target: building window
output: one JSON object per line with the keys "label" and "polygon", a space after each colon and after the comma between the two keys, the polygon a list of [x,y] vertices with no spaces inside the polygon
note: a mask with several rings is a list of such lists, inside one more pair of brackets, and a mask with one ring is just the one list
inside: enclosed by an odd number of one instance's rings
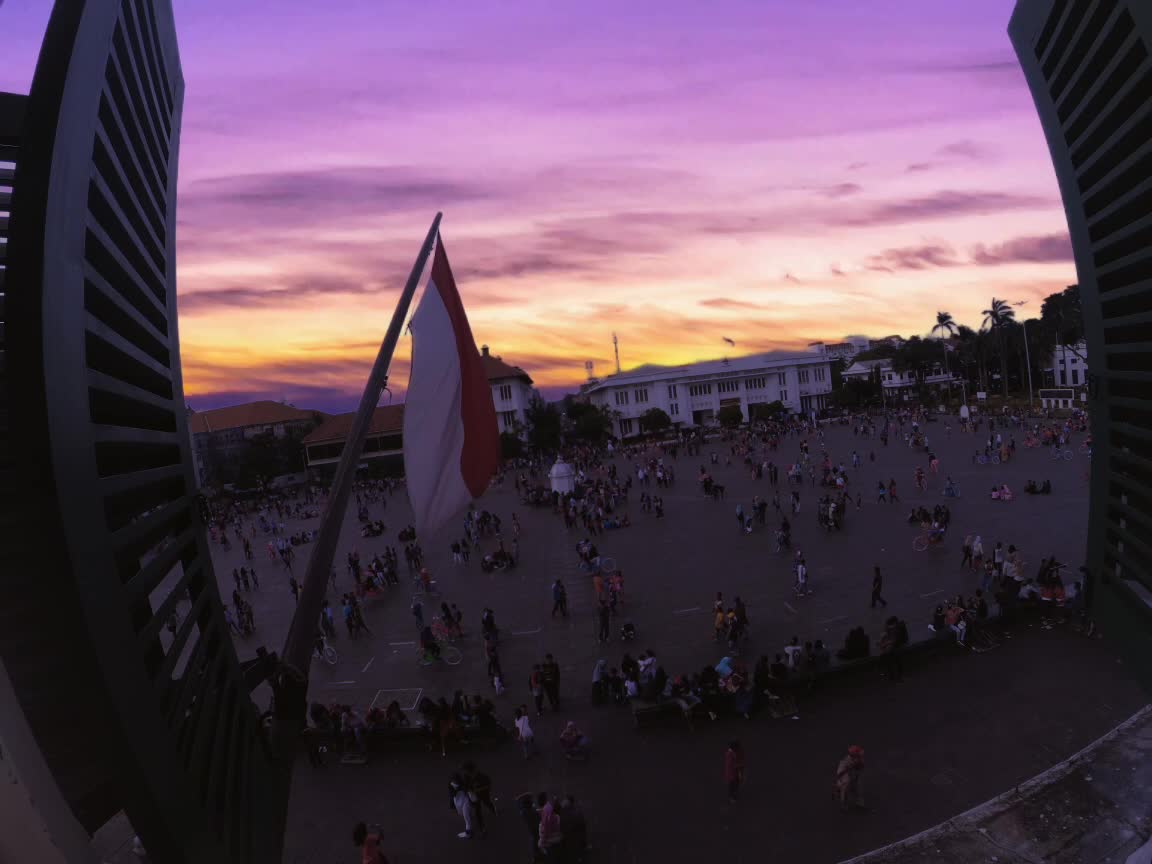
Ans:
{"label": "building window", "polygon": [[667,390],[668,397],[671,401],[678,398],[677,385],[668,385]]}
{"label": "building window", "polygon": [[620,422],[620,431],[622,437],[632,434],[633,428],[633,421],[630,419],[622,419]]}
{"label": "building window", "polygon": [[746,380],[745,385],[747,390],[761,390],[765,388],[766,384],[766,379],[763,377],[754,377]]}
{"label": "building window", "polygon": [[787,381],[785,372],[779,372],[778,375],[778,385],[782,386],[786,385]]}
{"label": "building window", "polygon": [[697,396],[710,395],[712,391],[711,384],[696,384],[689,386],[689,394],[694,397]]}
{"label": "building window", "polygon": [[819,367],[814,370],[814,379],[819,382],[823,382],[825,379],[825,375],[826,371],[824,367]]}
{"label": "building window", "polygon": [[738,392],[740,384],[738,380],[727,380],[718,382],[717,387],[718,393],[727,393]]}
{"label": "building window", "polygon": [[512,386],[509,384],[499,386],[499,398],[503,401],[510,401],[512,397]]}
{"label": "building window", "polygon": [[788,399],[788,393],[786,389],[780,389],[780,401],[785,403]]}
{"label": "building window", "polygon": [[1071,372],[1071,385],[1076,386],[1080,384],[1080,378],[1079,369],[1072,369]]}
{"label": "building window", "polygon": [[506,411],[501,414],[505,430],[513,427],[517,419],[515,411]]}
{"label": "building window", "polygon": [[635,391],[635,400],[636,404],[648,403],[648,394],[646,388],[642,388]]}
{"label": "building window", "polygon": [[804,384],[809,382],[809,370],[805,369],[798,370],[798,377],[799,383]]}
{"label": "building window", "polygon": [[678,402],[671,402],[669,405],[669,414],[672,416],[678,416],[679,412]]}
{"label": "building window", "polygon": [[629,405],[629,395],[627,391],[616,391],[615,396],[615,404],[619,406]]}

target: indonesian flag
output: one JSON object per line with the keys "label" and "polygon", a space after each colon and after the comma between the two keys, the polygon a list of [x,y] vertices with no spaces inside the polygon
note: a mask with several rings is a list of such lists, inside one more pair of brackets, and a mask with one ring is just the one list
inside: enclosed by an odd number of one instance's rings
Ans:
{"label": "indonesian flag", "polygon": [[411,376],[405,404],[403,433],[406,480],[418,532],[422,537],[433,534],[474,499],[482,496],[499,464],[499,435],[490,386],[454,280],[442,241],[438,237],[429,279],[420,303],[409,325],[413,339]]}

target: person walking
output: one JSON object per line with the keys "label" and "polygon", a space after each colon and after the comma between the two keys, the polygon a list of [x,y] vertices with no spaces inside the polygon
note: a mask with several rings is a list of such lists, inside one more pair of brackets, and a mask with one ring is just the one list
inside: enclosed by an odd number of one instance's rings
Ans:
{"label": "person walking", "polygon": [[973,534],[969,533],[964,536],[962,551],[962,558],[961,565],[962,569],[966,567],[972,569],[973,555],[973,545],[974,539]]}
{"label": "person walking", "polygon": [[602,600],[599,605],[598,610],[598,642],[604,643],[610,640],[610,608],[607,602]]}
{"label": "person walking", "polygon": [[561,579],[557,577],[552,586],[553,607],[551,613],[553,619],[559,611],[563,618],[568,618],[567,603],[567,594],[566,589]]}
{"label": "person walking", "polygon": [[464,830],[456,836],[461,839],[473,839],[474,807],[464,783],[462,775],[458,772],[451,776],[449,784],[449,809],[454,809],[462,818],[464,822]]}
{"label": "person walking", "polygon": [[354,827],[352,837],[354,846],[361,850],[361,864],[390,864],[380,847],[383,829],[374,824],[370,830],[366,823],[360,822]]}
{"label": "person walking", "polygon": [[884,607],[888,606],[886,600],[882,597],[883,579],[879,565],[874,566],[874,574],[872,582],[871,599],[871,608],[875,608],[878,602]]}
{"label": "person walking", "polygon": [[467,790],[473,805],[475,822],[481,833],[485,835],[486,831],[484,811],[488,810],[494,817],[498,813],[492,794],[492,782],[490,777],[482,771],[478,770],[473,762],[465,762],[462,767],[462,772]]}
{"label": "person walking", "polygon": [[729,803],[735,803],[741,786],[745,778],[745,758],[739,741],[733,740],[729,744],[724,756],[724,773],[727,789]]}
{"label": "person walking", "polygon": [[294,576],[289,578],[289,585],[295,601],[298,604],[300,591],[300,586]]}
{"label": "person walking", "polygon": [[853,745],[848,748],[847,754],[838,763],[834,785],[834,794],[840,806],[841,812],[847,813],[852,808],[865,809],[862,801],[861,788],[864,751],[859,745]]}

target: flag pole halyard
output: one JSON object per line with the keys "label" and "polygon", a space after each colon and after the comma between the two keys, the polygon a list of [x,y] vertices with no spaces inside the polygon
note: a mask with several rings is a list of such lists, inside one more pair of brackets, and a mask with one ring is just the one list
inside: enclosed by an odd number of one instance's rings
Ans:
{"label": "flag pole halyard", "polygon": [[319,618],[353,483],[375,409],[388,379],[389,366],[426,264],[436,242],[442,214],[437,212],[402,292],[368,379],[336,470],[301,588],[298,605],[285,643],[275,689],[273,745],[285,768],[289,771],[294,760],[296,739],[306,723],[306,698],[309,666],[314,649]]}

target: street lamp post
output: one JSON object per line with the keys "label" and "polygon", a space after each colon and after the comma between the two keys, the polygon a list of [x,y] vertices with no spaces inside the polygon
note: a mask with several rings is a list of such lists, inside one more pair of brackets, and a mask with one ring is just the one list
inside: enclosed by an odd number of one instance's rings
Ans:
{"label": "street lamp post", "polygon": [[[1021,322],[1024,339],[1026,358],[1029,398],[1029,414],[1031,415],[1033,411],[1033,392],[1032,373],[1030,359],[1030,354],[1027,335],[1026,324],[1026,320],[1022,318]],[[1015,307],[1022,307],[1029,301],[1019,301],[1013,304]]]}

